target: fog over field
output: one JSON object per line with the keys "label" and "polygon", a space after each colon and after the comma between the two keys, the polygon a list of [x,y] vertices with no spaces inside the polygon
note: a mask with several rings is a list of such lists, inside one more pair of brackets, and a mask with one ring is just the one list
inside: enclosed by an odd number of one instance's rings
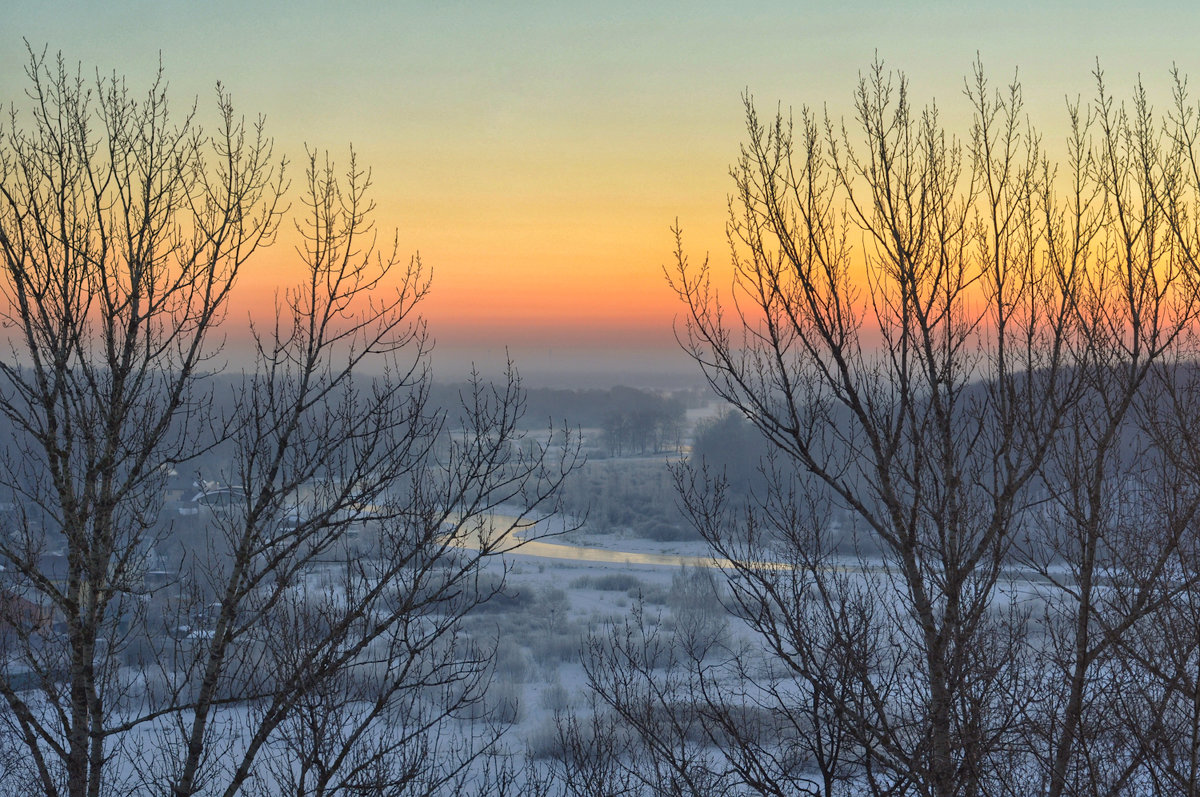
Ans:
{"label": "fog over field", "polygon": [[637,349],[633,348],[613,349],[580,345],[549,347],[516,346],[506,347],[447,345],[438,344],[432,358],[436,377],[441,381],[453,382],[459,380],[474,366],[487,376],[494,377],[502,373],[506,356],[517,364],[524,384],[531,388],[546,387],[569,389],[606,389],[619,384],[658,390],[677,390],[701,385],[703,381],[696,372],[694,364],[678,347]]}

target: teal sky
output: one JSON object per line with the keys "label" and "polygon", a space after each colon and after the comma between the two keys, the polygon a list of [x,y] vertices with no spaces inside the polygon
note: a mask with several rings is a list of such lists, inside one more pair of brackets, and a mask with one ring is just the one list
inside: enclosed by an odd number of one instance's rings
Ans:
{"label": "teal sky", "polygon": [[[279,151],[302,156],[305,144],[342,153],[351,143],[374,171],[382,227],[399,227],[402,241],[435,268],[435,294],[426,309],[443,351],[477,359],[494,358],[506,343],[535,369],[633,362],[651,369],[685,364],[671,348],[675,306],[660,274],[673,246],[668,228],[678,216],[697,255],[722,258],[727,172],[743,133],[739,94],[748,89],[766,108],[826,104],[834,115],[847,114],[858,74],[876,56],[908,75],[914,99],[936,99],[949,127],[965,132],[961,85],[978,53],[995,83],[1007,81],[1019,66],[1028,111],[1051,145],[1064,126],[1063,99],[1092,92],[1091,73],[1099,57],[1115,94],[1125,97],[1139,72],[1156,97],[1165,100],[1171,64],[1200,79],[1200,11],[1193,3],[998,3],[962,2],[585,3],[145,2],[70,3],[9,1],[0,21],[0,102],[21,96],[26,58],[22,37],[85,66],[127,75],[133,87],[143,86],[161,58],[177,105],[200,97],[201,116],[211,109],[212,86],[221,79],[243,113],[265,115]],[[274,272],[264,269],[257,284],[271,285]]]}

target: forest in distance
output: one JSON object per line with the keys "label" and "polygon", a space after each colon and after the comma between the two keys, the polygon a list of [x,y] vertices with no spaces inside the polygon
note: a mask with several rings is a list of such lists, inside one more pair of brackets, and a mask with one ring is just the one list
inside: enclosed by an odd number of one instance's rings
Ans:
{"label": "forest in distance", "polygon": [[[947,131],[935,107],[915,105],[906,78],[877,61],[864,70],[845,119],[807,108],[765,115],[744,96],[745,137],[731,169],[728,268],[691,258],[679,223],[665,279],[678,301],[677,340],[695,365],[698,387],[527,388],[512,361],[496,377],[434,382],[431,331],[420,313],[433,276],[379,215],[368,165],[311,148],[289,165],[263,121],[248,121],[221,90],[214,109],[175,112],[163,73],[139,88],[29,47],[26,91],[0,123],[0,567],[0,792],[65,797],[124,795],[536,795],[771,795],[929,797],[1200,794],[1200,108],[1176,72],[1167,110],[1155,109],[1142,86],[1115,98],[1097,67],[1091,98],[1068,103],[1066,144],[1048,146],[1025,111],[1019,82],[994,85],[977,64],[964,81],[969,127]],[[284,225],[296,229],[295,283],[280,289],[273,319],[255,320],[245,369],[221,370],[230,298]]]}

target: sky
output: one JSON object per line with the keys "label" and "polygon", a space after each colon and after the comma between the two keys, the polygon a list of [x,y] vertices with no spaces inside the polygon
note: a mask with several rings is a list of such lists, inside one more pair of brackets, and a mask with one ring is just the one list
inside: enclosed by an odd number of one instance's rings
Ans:
{"label": "sky", "polygon": [[[647,384],[699,373],[680,351],[672,331],[681,307],[662,275],[675,247],[670,227],[679,220],[690,259],[725,267],[724,229],[733,163],[744,135],[741,95],[748,92],[768,111],[809,106],[848,116],[858,75],[876,58],[907,75],[916,102],[936,101],[949,128],[967,133],[963,80],[977,58],[997,83],[1019,73],[1029,114],[1051,144],[1065,134],[1065,99],[1089,94],[1098,59],[1115,94],[1125,97],[1139,74],[1155,96],[1166,99],[1171,66],[1200,77],[1200,9],[1191,2],[865,2],[455,2],[211,2],[111,0],[101,3],[8,0],[0,17],[0,104],[22,96],[26,39],[88,69],[125,74],[133,88],[146,85],[161,59],[174,103],[198,98],[201,119],[212,118],[215,82],[224,84],[240,113],[264,116],[279,153],[289,154],[296,178],[307,146],[343,162],[351,146],[372,170],[380,229],[397,230],[403,251],[416,252],[433,272],[433,289],[422,309],[437,343],[434,358],[438,378],[455,379],[473,362],[491,371],[508,351],[533,383],[593,379]],[[289,279],[293,254],[282,244],[251,263],[233,309],[242,317]]]}

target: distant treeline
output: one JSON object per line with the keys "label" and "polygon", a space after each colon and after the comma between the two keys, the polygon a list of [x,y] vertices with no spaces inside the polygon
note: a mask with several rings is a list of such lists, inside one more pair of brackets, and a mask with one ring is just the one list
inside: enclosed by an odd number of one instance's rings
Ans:
{"label": "distant treeline", "polygon": [[[591,452],[617,456],[639,455],[678,450],[684,441],[686,408],[700,406],[711,399],[711,394],[703,388],[663,392],[616,385],[609,389],[575,389],[533,388],[528,390],[524,424],[534,429],[546,426],[551,420],[558,425],[600,430],[600,448]],[[454,384],[434,386],[433,402],[451,408],[464,386]]]}

